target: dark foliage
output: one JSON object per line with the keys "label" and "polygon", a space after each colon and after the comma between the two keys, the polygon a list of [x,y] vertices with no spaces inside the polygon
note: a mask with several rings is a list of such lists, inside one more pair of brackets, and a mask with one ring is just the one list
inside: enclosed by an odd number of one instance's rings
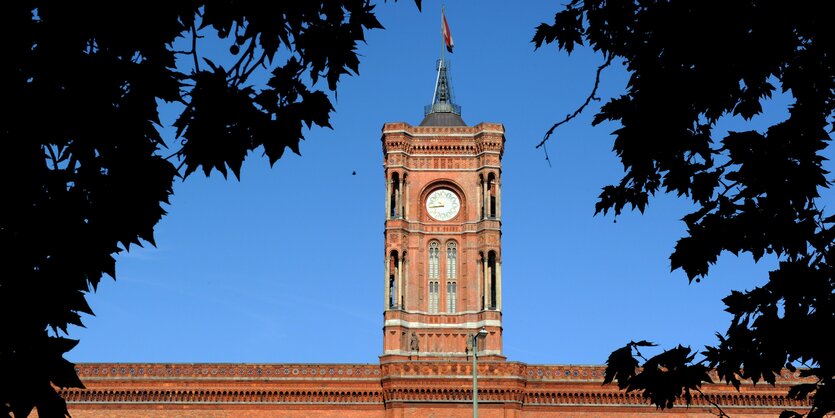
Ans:
{"label": "dark foliage", "polygon": [[[811,418],[835,411],[835,353],[828,338],[835,329],[835,232],[832,228],[835,217],[827,217],[819,203],[819,190],[830,186],[822,154],[830,139],[835,101],[835,36],[826,6],[814,2],[794,3],[783,1],[689,1],[574,0],[555,16],[554,24],[540,24],[532,40],[538,48],[551,42],[569,53],[578,45],[586,45],[603,54],[605,62],[622,62],[631,77],[624,93],[604,104],[593,122],[613,121],[620,126],[614,133],[614,148],[626,172],[619,184],[604,187],[595,212],[619,214],[626,207],[642,211],[658,190],[691,199],[697,210],[683,218],[688,228],[687,235],[679,240],[670,258],[672,269],[682,268],[691,281],[703,279],[722,252],[751,254],[756,261],[770,253],[781,261],[763,286],[730,294],[724,301],[734,320],[715,346],[707,347],[699,358],[680,346],[648,359],[639,369],[637,342],[611,353],[605,381],[616,381],[621,389],[637,390],[661,409],[671,407],[675,401],[690,401],[690,391],[709,379],[704,371],[712,367],[723,380],[738,387],[741,379],[773,383],[782,369],[802,365],[801,373],[816,382],[793,387],[787,396],[796,399],[812,398],[812,408],[802,413]],[[793,98],[785,119],[762,131],[715,132],[717,121],[724,116],[750,120],[777,89]],[[788,410],[783,416],[803,416]]]}
{"label": "dark foliage", "polygon": [[[80,314],[92,314],[84,295],[95,288],[104,274],[115,277],[114,254],[145,242],[153,244],[153,228],[164,214],[174,179],[199,170],[208,175],[214,170],[238,177],[243,160],[249,153],[260,149],[274,164],[287,148],[298,154],[304,126],[329,126],[329,115],[333,108],[327,94],[314,88],[320,77],[334,91],[341,76],[358,72],[357,46],[367,30],[381,27],[368,0],[266,2],[178,1],[159,7],[143,2],[71,2],[9,1],[0,3],[0,36],[4,41],[4,57],[0,66],[1,101],[0,140],[5,148],[0,171],[3,187],[0,208],[0,337],[0,416],[25,417],[36,407],[40,417],[64,417],[67,407],[54,388],[82,386],[71,363],[62,358],[77,342],[63,338],[69,325],[82,326]],[[171,150],[157,131],[159,101],[180,103],[185,109],[176,121],[177,143]],[[207,38],[227,45],[231,64],[224,68],[200,54]],[[269,73],[264,86],[250,80],[256,71]]]}

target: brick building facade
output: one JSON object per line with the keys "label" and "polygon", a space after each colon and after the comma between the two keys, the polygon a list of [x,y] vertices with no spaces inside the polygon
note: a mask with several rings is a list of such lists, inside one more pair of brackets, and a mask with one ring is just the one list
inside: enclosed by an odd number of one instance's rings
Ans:
{"label": "brick building facade", "polygon": [[391,418],[434,417],[466,418],[473,415],[473,355],[477,356],[479,415],[487,418],[602,417],[632,417],[659,414],[674,417],[717,416],[717,405],[734,417],[776,416],[786,408],[804,409],[807,403],[786,399],[787,387],[802,380],[796,373],[785,372],[774,386],[744,384],[739,392],[726,385],[708,386],[691,404],[660,412],[636,394],[619,392],[614,385],[602,386],[603,366],[533,365],[507,360],[502,353],[501,161],[505,139],[503,126],[492,122],[466,126],[454,101],[443,59],[439,64],[434,98],[419,127],[403,123],[385,123],[382,136],[386,190],[383,291],[383,349],[379,364],[78,364],[77,370],[87,389],[62,391],[73,417],[368,417]]}
{"label": "brick building facade", "polygon": [[[415,360],[372,364],[78,364],[79,374],[87,388],[83,390],[66,390],[63,394],[74,418],[101,417],[276,417],[463,418],[472,416],[471,362]],[[486,361],[478,363],[479,385],[479,416],[487,418],[601,417],[637,417],[651,415],[675,417],[715,417],[718,411],[710,402],[716,402],[731,417],[775,417],[786,408],[805,408],[805,403],[785,398],[788,386],[802,380],[788,372],[778,380],[776,386],[743,384],[739,393],[726,384],[704,387],[705,397],[697,395],[689,408],[679,406],[663,412],[648,404],[635,393],[626,394],[611,385],[601,386],[603,366],[533,365],[509,361]]]}

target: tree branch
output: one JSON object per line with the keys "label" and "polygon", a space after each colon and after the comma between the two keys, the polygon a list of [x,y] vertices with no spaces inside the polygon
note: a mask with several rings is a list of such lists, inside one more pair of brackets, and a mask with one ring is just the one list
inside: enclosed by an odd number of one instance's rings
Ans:
{"label": "tree branch", "polygon": [[571,114],[566,115],[565,119],[554,124],[546,133],[541,142],[537,144],[535,148],[542,148],[554,132],[556,128],[564,124],[578,116],[589,104],[593,100],[597,101],[600,100],[596,95],[600,82],[600,77],[603,69],[604,69],[610,65],[613,59],[614,55],[609,55],[605,62],[600,66],[598,68],[596,72],[595,81],[592,91],[586,99],[584,103]]}
{"label": "tree branch", "polygon": [[699,393],[703,399],[704,399],[715,408],[718,410],[717,417],[720,418],[730,418],[730,416],[726,414],[719,404],[713,401],[710,396],[702,392],[700,388],[695,388],[695,391]]}
{"label": "tree branch", "polygon": [[195,73],[199,72],[200,66],[199,68],[199,63],[197,51],[197,41],[198,37],[196,28],[193,22],[192,24],[192,54],[195,67],[194,69]]}
{"label": "tree branch", "polygon": [[227,72],[227,76],[234,79],[240,79],[241,71],[246,72],[248,66],[252,61],[255,50],[255,38],[250,39],[245,52],[243,52],[238,60]]}
{"label": "tree branch", "polygon": [[545,155],[545,159],[549,166],[550,169],[552,166],[547,149],[547,148],[543,142],[542,144],[538,145],[537,148],[541,146]]}
{"label": "tree branch", "polygon": [[250,60],[246,63],[238,82],[241,83],[245,82],[255,69],[262,65],[265,61],[267,57],[266,52],[262,52],[261,56],[258,61],[254,63],[250,68],[245,68],[250,65]]}
{"label": "tree branch", "polygon": [[53,170],[59,170],[58,163],[58,158],[55,154],[52,148],[52,146],[48,145],[44,145],[44,148],[49,152],[53,165]]}

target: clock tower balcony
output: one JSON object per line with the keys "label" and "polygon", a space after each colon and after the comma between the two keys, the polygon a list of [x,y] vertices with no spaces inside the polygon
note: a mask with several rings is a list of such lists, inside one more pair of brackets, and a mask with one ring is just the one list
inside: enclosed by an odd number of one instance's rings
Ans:
{"label": "clock tower balcony", "polygon": [[502,339],[501,312],[496,310],[486,310],[445,314],[418,312],[402,310],[385,310],[384,315],[384,351],[380,362],[407,360],[461,360],[472,355],[473,348],[471,347],[472,335],[483,328],[488,332],[487,338],[479,339],[477,349],[478,359],[504,361],[501,344]]}

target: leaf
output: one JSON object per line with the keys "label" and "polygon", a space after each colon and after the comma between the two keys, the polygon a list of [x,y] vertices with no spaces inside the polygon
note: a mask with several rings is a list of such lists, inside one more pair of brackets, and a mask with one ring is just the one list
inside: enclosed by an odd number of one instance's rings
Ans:
{"label": "leaf", "polygon": [[604,380],[603,385],[609,384],[616,380],[620,390],[627,388],[631,379],[635,376],[638,365],[638,361],[633,358],[632,354],[632,350],[634,343],[631,343],[612,352],[606,362],[607,366],[604,372]]}
{"label": "leaf", "polygon": [[751,308],[748,303],[748,297],[740,291],[732,290],[730,295],[722,299],[723,303],[727,306],[725,310],[733,315],[741,315],[747,312],[750,312]]}
{"label": "leaf", "polygon": [[818,385],[814,383],[807,383],[801,384],[794,385],[789,389],[788,393],[788,397],[791,399],[802,400],[807,398],[810,394],[814,392],[818,389]]}
{"label": "leaf", "polygon": [[[252,2],[173,3],[162,7],[142,7],[126,2],[111,3],[102,15],[99,5],[58,2],[39,4],[35,14],[30,4],[7,2],[3,7],[4,24],[0,28],[7,36],[6,62],[17,64],[14,77],[4,77],[4,95],[15,100],[15,106],[7,106],[0,137],[6,146],[3,155],[16,163],[0,165],[2,178],[15,179],[5,191],[0,226],[0,242],[7,256],[0,292],[0,313],[15,326],[5,330],[0,348],[0,415],[26,416],[36,406],[40,417],[65,416],[66,406],[53,386],[81,386],[72,364],[62,357],[76,342],[47,337],[47,330],[66,334],[68,324],[82,325],[81,314],[93,314],[85,298],[105,274],[115,277],[114,253],[154,240],[154,228],[165,213],[175,176],[185,177],[198,170],[208,175],[214,171],[239,177],[243,162],[251,150],[263,146],[273,164],[288,146],[297,153],[303,125],[328,126],[332,107],[325,93],[311,93],[312,79],[323,73],[333,89],[344,74],[359,71],[358,42],[366,39],[365,31],[381,27],[372,4],[361,2]],[[176,139],[167,145],[158,129],[160,101],[176,103],[184,108],[174,123]],[[233,47],[216,49],[209,58],[202,38],[213,33]],[[323,36],[305,45],[298,43],[309,28]],[[263,50],[264,59],[246,54],[249,41]],[[193,52],[180,56],[179,39],[187,50],[192,37],[199,42]],[[278,57],[290,57],[283,72],[272,60],[283,45]],[[276,74],[265,86],[262,72]],[[232,66],[228,74],[220,64]]]}
{"label": "leaf", "polygon": [[[835,390],[822,390],[832,386],[831,349],[825,338],[833,327],[833,248],[835,216],[827,212],[823,189],[832,185],[823,150],[831,143],[833,91],[830,38],[826,25],[813,23],[829,12],[821,6],[799,8],[777,2],[739,2],[723,4],[721,12],[710,2],[573,1],[554,14],[554,21],[537,25],[532,41],[536,48],[555,42],[570,55],[575,45],[586,44],[590,50],[621,62],[630,77],[622,91],[614,90],[591,122],[612,124],[613,149],[624,172],[619,182],[604,186],[595,205],[595,213],[619,215],[624,208],[644,210],[658,189],[689,199],[694,206],[683,219],[687,227],[670,256],[671,270],[682,268],[690,281],[709,277],[710,270],[724,252],[758,261],[774,257],[780,265],[766,277],[741,273],[734,278],[739,289],[722,300],[732,317],[726,336],[719,336],[719,345],[704,349],[705,361],[726,381],[739,389],[742,380],[774,383],[784,367],[793,369],[792,363],[813,364],[811,369],[800,369],[801,376],[824,381],[811,397],[808,387],[797,387],[793,394],[810,398],[809,418],[835,413]],[[647,360],[639,373],[629,375],[628,359],[632,354],[626,347],[610,356],[608,382],[623,375],[627,391],[637,391],[662,409],[691,399],[691,391],[704,377],[688,350],[678,347]],[[767,112],[783,116],[767,121],[754,117],[763,113],[764,103],[768,103]],[[737,128],[726,133],[717,127],[732,118]],[[763,284],[749,291],[740,290],[752,281]],[[771,99],[775,90],[792,100]],[[801,416],[789,411],[783,416]]]}
{"label": "leaf", "polygon": [[576,44],[582,45],[583,28],[582,23],[582,11],[570,7],[558,13],[555,16],[553,25],[541,24],[537,27],[532,41],[537,49],[545,43],[550,43],[557,41],[559,49],[563,49],[570,54],[573,50]]}
{"label": "leaf", "polygon": [[28,417],[35,406],[35,402],[30,399],[15,399],[11,405],[11,409],[15,417]]}

